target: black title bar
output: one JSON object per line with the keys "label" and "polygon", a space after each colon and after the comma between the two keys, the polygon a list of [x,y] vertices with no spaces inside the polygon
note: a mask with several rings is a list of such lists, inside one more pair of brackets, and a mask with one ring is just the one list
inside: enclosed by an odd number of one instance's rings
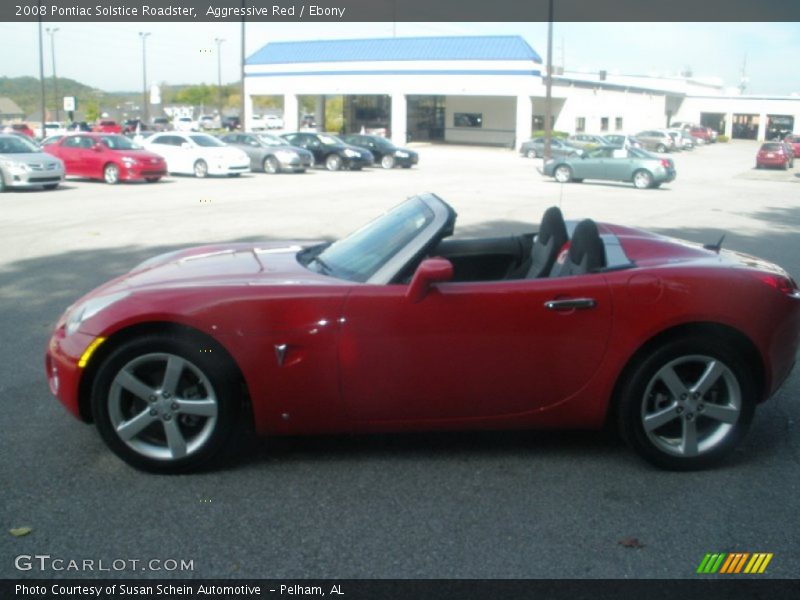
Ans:
{"label": "black title bar", "polygon": [[[3,0],[0,4],[0,21],[81,21],[85,22],[162,21],[205,21],[230,22],[244,19],[250,21],[337,22],[451,22],[455,21],[488,22],[547,22],[549,0],[318,0],[310,2],[298,0]],[[696,22],[717,22],[800,21],[800,0],[644,0],[554,0],[554,20],[565,22],[598,21],[630,21],[653,22],[675,21]]]}

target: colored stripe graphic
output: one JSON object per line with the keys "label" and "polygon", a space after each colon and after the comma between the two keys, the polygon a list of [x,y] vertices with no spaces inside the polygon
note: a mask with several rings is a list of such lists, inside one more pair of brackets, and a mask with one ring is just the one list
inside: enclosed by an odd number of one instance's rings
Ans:
{"label": "colored stripe graphic", "polygon": [[767,566],[773,557],[773,553],[707,553],[702,560],[696,571],[699,574],[738,574],[742,573],[749,574],[760,574],[765,572]]}

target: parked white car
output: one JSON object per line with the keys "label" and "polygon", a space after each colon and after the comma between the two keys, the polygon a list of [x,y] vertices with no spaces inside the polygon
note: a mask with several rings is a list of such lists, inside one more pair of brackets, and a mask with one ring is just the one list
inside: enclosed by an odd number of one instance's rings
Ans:
{"label": "parked white car", "polygon": [[219,129],[220,127],[219,118],[211,115],[201,115],[198,121],[199,129],[202,130],[206,130]]}
{"label": "parked white car", "polygon": [[264,123],[268,129],[282,129],[284,126],[284,122],[282,118],[278,116],[274,115],[264,115],[263,118]]}
{"label": "parked white car", "polygon": [[198,122],[190,117],[183,116],[185,117],[177,117],[174,119],[173,126],[176,131],[185,132],[189,132],[198,131],[199,127]]}
{"label": "parked white car", "polygon": [[197,177],[205,177],[209,175],[222,175],[235,176],[250,170],[250,159],[243,151],[225,144],[216,138],[203,133],[164,132],[155,134],[144,140],[143,148],[163,156],[167,163],[167,168],[170,173],[185,174],[192,174]]}

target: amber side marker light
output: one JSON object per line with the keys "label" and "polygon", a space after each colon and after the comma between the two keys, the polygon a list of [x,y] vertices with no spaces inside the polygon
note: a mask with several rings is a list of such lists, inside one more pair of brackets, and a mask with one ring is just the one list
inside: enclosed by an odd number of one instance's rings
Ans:
{"label": "amber side marker light", "polygon": [[88,361],[96,349],[104,342],[106,338],[102,337],[98,337],[88,346],[80,358],[78,362],[78,368],[84,368],[88,363]]}

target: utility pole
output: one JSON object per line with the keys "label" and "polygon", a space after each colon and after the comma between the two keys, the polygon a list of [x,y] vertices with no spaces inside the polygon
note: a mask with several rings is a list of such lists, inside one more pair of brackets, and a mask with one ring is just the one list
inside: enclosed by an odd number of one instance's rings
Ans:
{"label": "utility pole", "polygon": [[548,7],[548,26],[547,49],[546,80],[545,119],[544,128],[545,132],[544,157],[545,162],[551,158],[552,138],[552,42],[553,22],[554,0],[549,0]]}
{"label": "utility pole", "polygon": [[[245,19],[243,15],[241,23],[241,30],[240,37],[241,39],[240,54],[240,126],[243,132],[245,129],[245,62],[246,57],[245,48]],[[242,7],[244,10],[245,4],[245,0],[242,0]],[[246,12],[242,9],[242,15]]]}
{"label": "utility pole", "polygon": [[43,42],[41,0],[38,3],[39,7],[38,30],[39,60],[40,79],[41,87],[41,130],[40,137],[42,140],[45,136],[45,112],[46,108],[45,103],[44,65],[43,50]]}
{"label": "utility pole", "polygon": [[142,42],[142,56],[143,90],[143,95],[142,99],[143,103],[143,117],[142,121],[146,124],[149,120],[149,105],[147,95],[147,86],[146,63],[146,38],[151,35],[150,32],[139,32],[139,35]]}
{"label": "utility pole", "polygon": [[59,31],[59,28],[46,28],[46,32],[50,37],[51,47],[51,51],[53,74],[54,98],[55,102],[55,120],[60,123],[59,102],[59,97],[57,83],[57,81],[54,39],[55,33]]}
{"label": "utility pole", "polygon": [[222,93],[221,70],[221,44],[227,40],[220,38],[215,38],[214,41],[217,46],[218,78],[217,101],[217,105],[218,113],[221,123],[222,115]]}

